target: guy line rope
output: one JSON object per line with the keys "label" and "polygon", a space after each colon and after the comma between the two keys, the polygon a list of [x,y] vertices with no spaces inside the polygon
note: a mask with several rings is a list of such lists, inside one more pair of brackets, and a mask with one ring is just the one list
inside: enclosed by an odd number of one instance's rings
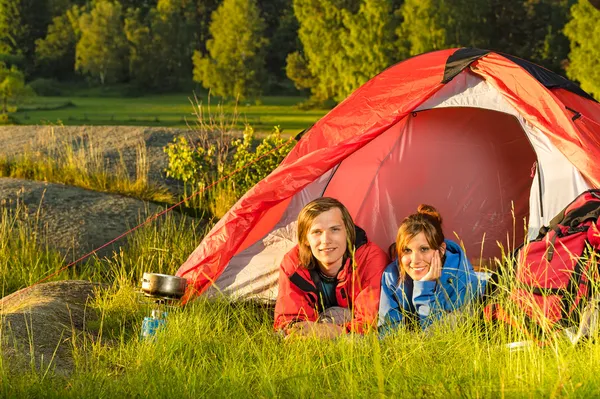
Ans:
{"label": "guy line rope", "polygon": [[117,241],[143,226],[151,222],[184,203],[190,199],[210,189],[216,185],[228,179],[281,148],[288,144],[298,136],[291,136],[290,139],[250,162],[233,171],[207,186],[193,193],[188,197],[164,210],[149,217],[143,222],[108,242],[84,255],[78,259],[70,263],[51,274],[39,280],[28,287],[31,288],[59,274],[63,271],[89,257],[98,251]]}

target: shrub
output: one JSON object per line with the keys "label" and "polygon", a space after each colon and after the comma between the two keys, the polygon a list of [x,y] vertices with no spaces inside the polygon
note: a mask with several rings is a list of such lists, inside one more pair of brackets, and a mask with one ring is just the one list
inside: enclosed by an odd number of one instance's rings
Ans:
{"label": "shrub", "polygon": [[62,91],[60,83],[54,79],[38,78],[29,83],[29,86],[34,90],[37,95],[42,96],[62,96]]}
{"label": "shrub", "polygon": [[[282,138],[280,126],[275,126],[273,132],[266,137],[256,146],[254,129],[246,124],[242,138],[233,139],[229,136],[219,138],[228,142],[219,143],[204,141],[200,143],[194,143],[182,136],[178,137],[164,149],[169,159],[166,175],[184,183],[185,190],[184,195],[204,188],[226,176],[232,175],[220,184],[214,190],[216,194],[204,193],[200,200],[208,200],[211,204],[211,209],[215,215],[220,217],[238,199],[248,190],[274,170],[293,147],[293,143]],[[222,202],[225,198],[227,203]],[[228,149],[223,151],[218,149]]]}

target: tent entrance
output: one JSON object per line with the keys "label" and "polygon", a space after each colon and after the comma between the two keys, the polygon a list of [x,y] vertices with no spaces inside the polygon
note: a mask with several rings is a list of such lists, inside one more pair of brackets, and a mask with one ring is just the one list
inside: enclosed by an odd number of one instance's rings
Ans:
{"label": "tent entrance", "polygon": [[413,113],[342,162],[323,194],[337,198],[347,206],[355,220],[380,247],[385,249],[394,242],[398,226],[405,216],[415,211],[421,202],[435,206],[444,218],[445,234],[447,238],[463,241],[470,259],[497,257],[500,253],[496,241],[501,242],[506,247],[523,241],[525,220],[529,213],[529,197],[533,179],[532,172],[536,157],[527,136],[514,116],[491,110],[465,107],[432,109]]}

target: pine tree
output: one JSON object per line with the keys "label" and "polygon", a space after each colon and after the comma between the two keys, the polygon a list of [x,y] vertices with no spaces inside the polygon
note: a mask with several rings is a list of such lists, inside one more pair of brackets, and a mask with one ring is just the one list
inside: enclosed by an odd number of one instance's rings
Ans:
{"label": "pine tree", "polygon": [[242,98],[259,95],[265,76],[265,58],[264,49],[268,42],[263,35],[265,27],[264,21],[260,15],[255,0],[225,0],[213,14],[209,30],[212,37],[207,43],[208,55],[196,51],[193,58],[194,68],[194,80],[202,83],[205,88],[210,88],[217,96],[232,97],[238,96]]}
{"label": "pine tree", "polygon": [[595,8],[586,0],[581,0],[571,8],[572,19],[565,27],[565,34],[569,38],[571,43],[569,57],[569,64],[566,71],[569,78],[579,81],[582,88],[600,100],[600,70],[597,65],[600,65],[600,23],[600,10]]}

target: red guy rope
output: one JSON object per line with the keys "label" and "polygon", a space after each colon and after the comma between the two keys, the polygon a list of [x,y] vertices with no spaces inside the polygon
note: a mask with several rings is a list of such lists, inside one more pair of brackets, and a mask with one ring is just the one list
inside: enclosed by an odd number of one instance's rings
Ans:
{"label": "red guy rope", "polygon": [[151,222],[189,200],[199,194],[210,189],[216,185],[226,180],[267,156],[278,150],[291,142],[294,138],[293,135],[290,139],[279,146],[274,148],[256,159],[246,164],[202,189],[192,194],[178,203],[160,212],[153,215],[140,224],[136,226],[108,242],[86,254],[74,261],[61,268],[55,272],[41,279],[25,289],[31,288],[59,274],[63,271],[89,257],[98,251],[117,241],[143,226]]}

